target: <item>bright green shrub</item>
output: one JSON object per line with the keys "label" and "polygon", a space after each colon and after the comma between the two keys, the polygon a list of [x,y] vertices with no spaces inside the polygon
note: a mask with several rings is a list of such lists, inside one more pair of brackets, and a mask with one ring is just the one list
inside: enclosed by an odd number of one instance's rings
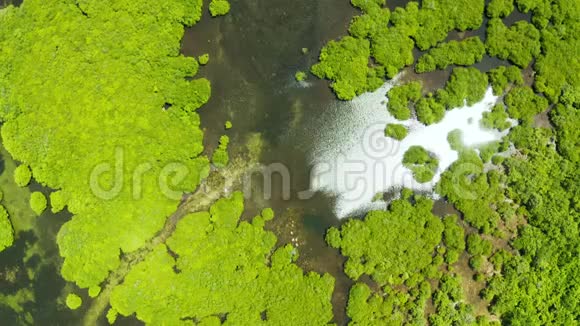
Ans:
{"label": "bright green shrub", "polygon": [[230,3],[226,0],[211,0],[210,4],[209,5],[209,10],[212,16],[213,17],[225,15],[230,12]]}
{"label": "bright green shrub", "polygon": [[394,139],[398,140],[402,140],[406,137],[408,132],[407,128],[403,125],[399,124],[387,124],[386,130],[385,131],[385,135]]}
{"label": "bright green shrub", "polygon": [[38,215],[40,215],[46,210],[47,206],[47,200],[44,194],[40,192],[33,192],[31,195],[30,202],[30,206],[34,212]]}

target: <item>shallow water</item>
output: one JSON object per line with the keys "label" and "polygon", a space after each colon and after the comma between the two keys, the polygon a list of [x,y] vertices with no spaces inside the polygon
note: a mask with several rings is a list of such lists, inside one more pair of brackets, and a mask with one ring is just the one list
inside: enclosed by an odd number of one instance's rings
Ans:
{"label": "shallow water", "polygon": [[[390,81],[373,93],[364,94],[350,102],[341,103],[329,109],[327,123],[319,128],[312,128],[320,140],[311,156],[311,163],[314,167],[311,184],[313,190],[326,192],[337,196],[335,214],[341,218],[373,209],[383,209],[387,206],[385,201],[372,201],[376,194],[403,187],[409,188],[421,192],[431,192],[442,174],[458,157],[458,153],[451,148],[447,140],[448,133],[457,129],[462,131],[463,146],[474,147],[501,139],[506,133],[479,127],[483,112],[490,111],[498,99],[489,88],[483,100],[472,106],[466,106],[448,111],[442,121],[426,127],[415,119],[400,122],[389,114],[384,104],[389,101],[385,95],[394,83]],[[439,159],[439,166],[433,180],[427,183],[419,183],[415,181],[410,170],[402,165],[403,154],[413,145],[421,145]],[[384,130],[387,123],[401,123],[409,129],[409,134],[404,140],[399,141],[385,136]]]}

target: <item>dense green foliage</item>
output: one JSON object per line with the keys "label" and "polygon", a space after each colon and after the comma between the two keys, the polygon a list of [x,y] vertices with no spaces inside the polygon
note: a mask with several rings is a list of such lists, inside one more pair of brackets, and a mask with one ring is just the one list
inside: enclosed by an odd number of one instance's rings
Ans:
{"label": "dense green foliage", "polygon": [[471,255],[477,255],[490,256],[492,251],[492,245],[490,241],[485,240],[476,234],[469,234],[467,238],[467,252]]}
{"label": "dense green foliage", "polygon": [[11,246],[14,240],[14,233],[10,219],[8,213],[4,207],[4,206],[0,205],[0,252],[7,248]]}
{"label": "dense green foliage", "polygon": [[536,95],[532,89],[528,87],[515,87],[505,96],[505,102],[507,106],[507,111],[510,117],[516,119],[524,123],[532,123],[535,115],[542,112],[548,108],[548,100],[542,96]]}
{"label": "dense green foliage", "polygon": [[398,85],[389,90],[387,95],[389,99],[387,105],[388,110],[392,116],[399,120],[408,120],[411,116],[411,112],[409,105],[417,102],[421,97],[421,83],[416,81],[400,85]]}
{"label": "dense green foliage", "polygon": [[444,242],[446,246],[447,250],[445,255],[445,259],[446,263],[451,264],[455,263],[459,258],[459,256],[465,249],[464,229],[458,224],[458,219],[456,215],[448,215],[443,219],[444,227],[445,227],[443,235],[444,235]]}
{"label": "dense green foliage", "polygon": [[209,5],[209,9],[212,16],[213,17],[225,15],[230,12],[230,3],[226,0],[211,0],[211,1]]}
{"label": "dense green foliage", "polygon": [[289,245],[274,250],[277,238],[271,233],[264,230],[264,223],[273,217],[273,210],[265,210],[250,222],[238,220],[243,210],[243,195],[237,191],[230,199],[221,199],[212,206],[209,212],[199,212],[187,216],[178,223],[176,231],[165,244],[161,244],[142,262],[135,266],[125,279],[123,284],[115,288],[111,298],[112,307],[122,315],[128,316],[135,313],[140,320],[153,325],[174,325],[186,318],[198,320],[223,316],[229,325],[256,325],[264,322],[275,325],[325,325],[333,319],[330,301],[334,282],[330,275],[305,274],[293,262],[298,258],[297,250]]}
{"label": "dense green foliage", "polygon": [[470,30],[479,28],[483,21],[484,5],[484,0],[431,0],[422,2],[422,7],[418,15],[419,28],[415,37],[416,42],[419,49],[424,50],[434,46],[439,42],[443,41],[447,37],[447,33],[455,29],[461,31]]}
{"label": "dense green foliage", "polygon": [[379,294],[373,294],[370,288],[365,283],[356,283],[351,289],[349,295],[349,303],[347,309],[347,313],[351,320],[350,325],[386,325],[421,324],[423,321],[423,312],[427,302],[431,294],[431,289],[429,283],[424,280],[419,286],[411,292],[397,292],[388,287],[384,287],[384,293]]}
{"label": "dense green foliage", "polygon": [[494,278],[485,292],[486,299],[495,301],[491,311],[502,315],[509,323],[523,323],[532,325],[547,324],[569,325],[575,322],[580,314],[580,307],[576,298],[580,290],[580,285],[575,281],[578,277],[580,262],[578,251],[580,241],[578,233],[578,198],[580,191],[577,180],[578,172],[577,164],[558,154],[551,144],[552,130],[519,126],[512,131],[510,137],[519,151],[526,154],[526,158],[510,157],[504,163],[509,170],[508,181],[511,197],[520,206],[520,210],[527,218],[528,224],[519,230],[519,236],[513,243],[519,254],[509,257],[503,262],[502,275]]}
{"label": "dense green foliage", "polygon": [[498,96],[502,95],[507,89],[511,85],[522,86],[524,82],[521,71],[517,66],[499,66],[499,67],[492,69],[488,72],[489,78],[494,94]]}
{"label": "dense green foliage", "polygon": [[432,180],[437,170],[439,162],[437,158],[431,153],[426,150],[420,146],[411,146],[405,153],[403,159],[403,165],[411,170],[415,179],[420,183],[424,183]]}
{"label": "dense green foliage", "polygon": [[[580,318],[580,307],[577,298],[580,294],[580,232],[578,164],[580,157],[580,63],[577,59],[580,40],[580,8],[578,1],[542,0],[491,0],[486,9],[490,19],[487,28],[486,49],[489,55],[510,61],[516,66],[498,66],[485,74],[473,68],[456,68],[444,89],[436,92],[434,96],[417,97],[412,101],[395,93],[389,94],[391,114],[408,120],[413,108],[424,123],[436,122],[441,108],[431,109],[435,103],[448,109],[480,101],[490,81],[496,96],[507,94],[482,120],[483,127],[505,130],[511,127],[508,117],[519,120],[519,126],[513,127],[504,140],[469,149],[462,144],[460,131],[451,132],[448,137],[451,147],[459,153],[459,158],[442,176],[436,190],[460,212],[465,222],[486,235],[468,234],[467,245],[469,264],[477,273],[472,281],[484,288],[482,306],[489,306],[489,316],[474,317],[473,310],[462,295],[465,280],[453,273],[454,266],[448,265],[432,297],[435,312],[427,317],[431,325],[503,324],[508,325],[574,325]],[[476,22],[469,12],[479,7],[463,2],[453,2],[462,10],[445,12],[436,20],[438,10],[450,4],[442,1],[423,1],[420,8],[416,2],[409,2],[405,8],[396,8],[390,15],[390,23],[410,36],[422,50],[437,46],[419,59],[415,71],[427,71],[444,68],[447,61],[455,64],[456,50],[437,61],[432,54],[450,47],[450,43],[440,44],[447,36],[447,27],[456,23],[456,13],[466,14],[461,19]],[[405,285],[394,290],[390,287],[375,289],[359,283],[351,289],[347,313],[355,325],[397,325],[416,322],[405,303],[412,302],[411,307],[417,307],[408,294],[417,288]],[[374,237],[381,239],[385,233],[399,241],[400,230],[385,223],[380,226],[385,231],[376,233],[367,227],[367,218],[382,213],[371,212],[364,221],[348,221],[341,230],[330,228],[325,239],[332,247],[349,249],[345,269],[350,276],[369,274],[376,280],[373,267],[378,260],[368,252],[374,252]],[[445,217],[443,235],[445,247],[437,250],[449,264],[456,262],[465,248],[464,229],[456,217]],[[524,13],[532,12],[531,23],[520,21],[508,27],[501,19],[513,12],[514,4]],[[528,68],[533,61],[533,89],[524,85],[521,68]],[[547,110],[552,128],[534,127],[534,119],[541,125],[547,124],[537,114]],[[407,251],[400,261],[415,257]],[[386,264],[401,265],[389,259],[383,259]],[[346,231],[357,237],[345,238]],[[431,273],[424,269],[421,276],[425,277]],[[441,260],[438,254],[432,261]],[[389,247],[389,239],[383,241]],[[424,323],[423,315],[418,323]]]}
{"label": "dense green foliage", "polygon": [[369,213],[364,220],[350,220],[341,227],[340,231],[331,228],[328,232],[327,239],[330,245],[341,250],[342,255],[346,257],[345,271],[348,276],[356,280],[364,274],[369,275],[379,284],[400,284],[414,273],[418,273],[429,266],[432,262],[432,255],[436,245],[441,241],[441,235],[443,231],[443,225],[439,218],[430,213],[434,202],[422,197],[415,197],[415,206],[407,199],[396,200],[390,206],[388,211],[374,211]]}
{"label": "dense green foliage", "polygon": [[[351,21],[348,32],[351,36],[346,36],[337,41],[330,41],[322,50],[319,58],[320,62],[312,67],[312,72],[320,78],[324,78],[334,81],[331,85],[339,99],[348,100],[367,91],[372,91],[382,85],[384,77],[393,78],[402,68],[412,65],[414,61],[413,51],[416,44],[420,50],[426,50],[444,40],[449,32],[455,29],[460,30],[477,29],[483,22],[484,0],[432,0],[423,2],[420,9],[417,2],[410,1],[405,8],[398,8],[393,12],[383,7],[386,1],[354,0],[350,3],[362,10],[362,15],[356,16]],[[478,60],[476,54],[480,47],[469,41],[468,49],[472,54],[458,55],[451,60],[458,63]],[[442,60],[443,52],[436,51],[437,60]]]}
{"label": "dense green foliage", "polygon": [[[502,214],[504,219],[509,220],[510,216],[514,214],[512,207],[506,199],[502,184],[502,177],[494,170],[484,172],[482,160],[476,152],[471,150],[461,150],[457,161],[452,164],[450,168],[443,173],[440,181],[437,186],[437,192],[444,196],[462,212],[466,221],[483,232],[489,233],[496,229],[500,219],[500,214]],[[497,207],[495,210],[493,206]]]}
{"label": "dense green foliage", "polygon": [[491,0],[488,4],[486,12],[488,17],[493,18],[499,18],[508,16],[513,12],[514,8],[514,0]]}
{"label": "dense green foliage", "polygon": [[338,41],[330,41],[322,50],[319,58],[320,62],[311,68],[311,72],[318,77],[332,80],[331,88],[336,92],[339,99],[348,100],[367,91],[372,90],[382,84],[382,80],[372,74],[375,71],[368,67],[368,58],[370,55],[370,44],[368,40],[355,38],[347,36]]}
{"label": "dense green foliage", "polygon": [[580,147],[580,128],[578,128],[578,123],[580,120],[580,110],[576,107],[570,104],[557,104],[550,112],[550,119],[555,128],[557,148],[561,155],[572,162],[580,162],[580,151],[578,150]]}
{"label": "dense green foliage", "polygon": [[469,67],[471,68],[455,68],[452,72],[449,80],[443,89],[438,90],[437,95],[439,103],[443,104],[447,109],[451,109],[464,106],[465,104],[469,105],[473,105],[483,99],[488,85],[488,76],[477,69]]}
{"label": "dense green foliage", "polygon": [[[415,114],[424,125],[438,122],[449,109],[480,101],[489,82],[501,100],[482,120],[483,127],[508,130],[508,116],[520,121],[503,140],[469,148],[463,145],[459,129],[448,134],[448,141],[460,157],[443,175],[435,191],[461,213],[440,218],[433,214],[433,202],[408,190],[385,211],[372,211],[362,220],[350,219],[340,228],[329,228],[325,241],[346,256],[345,273],[357,281],[350,290],[347,314],[352,325],[488,325],[490,319],[506,325],[576,325],[580,319],[580,181],[580,121],[579,2],[567,0],[490,0],[486,12],[489,17],[486,45],[489,54],[516,64],[491,69],[487,74],[472,68],[455,68],[445,88],[424,96],[419,81],[393,88],[389,93],[388,112],[403,121]],[[99,296],[103,279],[119,265],[119,256],[137,249],[160,230],[167,216],[174,211],[181,195],[194,189],[208,172],[208,160],[202,157],[202,135],[195,110],[208,100],[210,89],[207,80],[193,80],[199,62],[179,55],[179,41],[184,25],[191,25],[201,17],[200,0],[142,1],[51,1],[27,0],[18,8],[10,7],[0,13],[0,114],[2,137],[9,152],[23,164],[15,179],[25,187],[33,174],[38,182],[55,190],[49,195],[53,213],[68,207],[74,215],[59,232],[58,241],[64,259],[63,278],[89,290],[89,297]],[[242,194],[236,192],[232,198],[219,200],[209,211],[190,214],[180,221],[173,235],[135,266],[113,292],[107,320],[132,315],[149,324],[249,325],[260,324],[324,325],[332,321],[331,296],[334,282],[329,275],[305,274],[295,263],[299,254],[293,246],[276,247],[277,238],[263,227],[275,215],[269,208],[253,219],[240,219],[243,208]],[[412,62],[414,46],[429,52],[420,58],[415,70],[428,71],[451,65],[469,65],[479,60],[481,41],[444,42],[451,30],[477,29],[483,20],[483,0],[427,0],[390,11],[383,0],[352,0],[363,13],[351,20],[349,35],[326,45],[312,70],[318,77],[331,79],[338,97],[345,100],[376,88]],[[419,180],[431,176],[437,169],[436,159],[419,147],[404,156],[407,164]],[[170,187],[179,197],[169,199],[156,183],[165,172],[166,165],[180,162],[191,174]],[[0,207],[0,251],[12,243],[19,220]],[[531,24],[521,21],[508,28],[501,19],[513,11],[514,3],[521,12],[532,12]],[[227,136],[222,137],[211,161],[218,167],[228,165]],[[48,205],[42,193],[33,193],[30,202],[39,215]],[[532,87],[524,86],[521,68],[533,63],[534,74]],[[402,139],[407,130],[401,125],[388,124],[385,134]],[[72,310],[82,306],[81,297],[70,293],[65,302]],[[222,0],[213,0],[209,12],[224,11]],[[145,168],[141,186],[135,187],[133,174]],[[468,280],[465,276],[466,257],[476,275]],[[90,175],[105,164],[104,173],[94,181]],[[17,306],[16,296],[0,294],[0,301],[11,300]],[[254,153],[259,153],[260,137],[253,137]],[[472,300],[483,315],[476,318]],[[112,197],[108,193],[119,185],[121,190]],[[548,122],[537,115],[548,110]],[[471,291],[483,288],[480,299]],[[117,165],[124,176],[119,182]],[[552,128],[534,127],[550,123]]]}
{"label": "dense green foliage", "polygon": [[46,197],[43,193],[39,192],[33,192],[31,195],[30,202],[30,206],[34,212],[38,215],[40,215],[46,210],[47,206],[47,201]]}
{"label": "dense green foliage", "polygon": [[385,130],[385,135],[394,139],[398,140],[402,140],[406,137],[408,132],[407,128],[403,125],[399,124],[387,124],[387,126]]}
{"label": "dense green foliage", "polygon": [[509,116],[506,112],[503,104],[496,104],[490,112],[484,112],[481,122],[482,126],[492,129],[497,129],[503,131],[511,127],[511,123],[507,120]]}
{"label": "dense green foliage", "polygon": [[486,43],[488,53],[492,56],[496,56],[501,59],[506,59],[523,68],[527,67],[533,59],[540,54],[540,32],[531,24],[524,21],[519,21],[508,28],[501,19],[493,18],[488,23]]}
{"label": "dense green foliage", "polygon": [[430,96],[426,96],[428,97],[421,98],[417,103],[415,107],[416,110],[417,120],[427,125],[433,124],[438,122],[442,120],[445,114],[445,106],[437,101],[438,100]]}
{"label": "dense green foliage", "polygon": [[[557,102],[564,93],[568,93],[571,97],[576,97],[576,105],[578,105],[578,95],[580,91],[580,62],[578,59],[578,50],[580,47],[580,26],[578,23],[579,10],[577,1],[558,1],[552,5],[554,14],[551,20],[552,24],[548,25],[541,31],[542,39],[542,51],[534,65],[534,70],[536,71],[534,85],[537,91],[542,92],[551,102]],[[550,12],[552,8],[544,2],[537,8],[547,8]],[[534,14],[534,20],[539,16]],[[525,1],[520,1],[517,3],[522,3]]]}
{"label": "dense green foliage", "polygon": [[461,283],[458,276],[448,275],[444,275],[439,283],[439,287],[433,296],[433,301],[436,313],[429,316],[430,325],[436,326],[453,325],[471,325],[475,324],[473,318],[473,307],[465,302]]}
{"label": "dense green foliage", "polygon": [[[174,210],[180,198],[168,198],[158,185],[161,176],[176,173],[167,170],[168,164],[178,162],[190,172],[181,180],[164,182],[175,192],[187,192],[193,190],[208,170],[208,159],[196,156],[202,151],[202,133],[199,127],[199,118],[194,111],[209,99],[210,87],[208,80],[185,78],[194,76],[198,67],[196,60],[178,55],[184,24],[191,25],[201,18],[201,0],[147,1],[84,1],[80,2],[27,0],[21,6],[5,8],[0,16],[0,77],[0,120],[4,121],[1,132],[4,145],[14,158],[31,167],[36,181],[54,189],[60,189],[69,209],[75,216],[60,229],[57,241],[64,260],[62,276],[82,287],[97,285],[119,264],[120,251],[130,252],[140,247],[162,227],[166,217]],[[135,171],[143,171],[139,186],[132,181]],[[162,109],[167,103],[172,106],[166,110]]]}
{"label": "dense green foliage", "polygon": [[438,69],[442,70],[446,69],[449,65],[469,66],[481,61],[486,51],[485,46],[479,37],[470,37],[460,41],[450,41],[446,43],[441,43],[436,47],[431,49],[425,54],[419,58],[414,70],[419,73],[434,71]]}
{"label": "dense green foliage", "polygon": [[15,182],[18,186],[23,187],[28,186],[31,180],[32,176],[32,174],[30,168],[26,165],[20,165],[15,169],[14,174],[14,178]]}

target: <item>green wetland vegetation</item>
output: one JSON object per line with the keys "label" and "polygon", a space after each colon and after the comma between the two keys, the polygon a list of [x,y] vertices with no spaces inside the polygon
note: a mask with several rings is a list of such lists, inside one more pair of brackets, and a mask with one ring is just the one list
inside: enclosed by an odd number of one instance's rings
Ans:
{"label": "green wetland vegetation", "polygon": [[[0,2],[0,325],[577,325],[580,311],[580,2],[571,0],[351,0],[295,1],[151,0],[26,0]],[[444,171],[438,171],[441,158],[419,145],[405,151],[401,164],[418,183],[428,182],[442,172],[431,193],[396,188],[376,196],[390,201],[387,207],[339,220],[332,214],[333,198],[318,192],[311,199],[283,198],[283,181],[273,178],[273,194],[267,197],[260,186],[247,187],[244,175],[260,164],[283,163],[292,174],[291,191],[309,190],[308,152],[318,138],[300,135],[332,105],[375,91],[389,81],[393,83],[381,108],[399,122],[385,124],[383,138],[397,142],[413,135],[405,121],[436,126],[450,110],[481,102],[490,86],[497,100],[474,127],[503,132],[498,140],[471,147],[463,145],[461,130],[450,131],[446,140],[458,158]]]}

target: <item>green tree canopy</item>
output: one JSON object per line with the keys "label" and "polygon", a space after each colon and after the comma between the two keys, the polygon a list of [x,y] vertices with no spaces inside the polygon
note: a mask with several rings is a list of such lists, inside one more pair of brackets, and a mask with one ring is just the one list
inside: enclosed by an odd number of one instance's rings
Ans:
{"label": "green tree canopy", "polygon": [[420,183],[424,183],[432,180],[437,170],[439,162],[437,158],[431,153],[426,150],[420,146],[411,146],[405,153],[402,161],[404,166],[410,169],[413,173],[414,178]]}
{"label": "green tree canopy", "polygon": [[414,81],[402,85],[398,85],[390,89],[387,95],[389,99],[387,105],[389,113],[399,120],[408,120],[411,116],[411,111],[409,107],[418,101],[421,97],[421,91],[422,87],[420,82]]}
{"label": "green tree canopy", "polygon": [[407,199],[395,200],[390,206],[388,211],[375,211],[368,213],[364,220],[349,220],[340,229],[340,238],[334,229],[330,229],[327,238],[332,246],[340,249],[343,256],[347,257],[345,271],[348,276],[355,280],[364,274],[369,275],[379,284],[400,284],[413,273],[418,273],[429,266],[432,262],[432,255],[436,245],[440,243],[443,230],[443,225],[440,219],[431,213],[433,202],[428,199],[418,196],[415,205],[411,204]]}
{"label": "green tree canopy", "polygon": [[[143,1],[82,1],[75,5],[67,1],[26,0],[21,6],[5,8],[0,16],[0,77],[0,120],[4,122],[1,129],[3,144],[14,158],[31,167],[36,181],[53,189],[60,189],[74,217],[59,230],[57,241],[64,260],[61,272],[65,280],[74,282],[82,288],[100,284],[118,264],[121,252],[131,252],[139,248],[162,227],[167,216],[175,210],[181,196],[169,195],[159,186],[160,178],[165,175],[172,194],[192,191],[209,170],[207,157],[198,157],[203,149],[199,118],[195,110],[207,101],[210,95],[210,85],[206,79],[192,79],[198,69],[197,60],[179,55],[180,41],[185,25],[192,25],[201,18],[201,0]],[[177,161],[182,170],[190,171],[185,177],[173,183]],[[143,171],[141,181],[135,184],[132,179],[136,172]]]}
{"label": "green tree canopy", "polygon": [[402,140],[406,137],[408,132],[407,128],[403,125],[399,124],[387,124],[387,126],[385,132],[386,136],[390,137],[397,140]]}
{"label": "green tree canopy", "polygon": [[415,67],[415,71],[419,73],[434,71],[438,69],[443,70],[447,68],[450,65],[470,66],[482,60],[486,51],[485,46],[479,37],[470,37],[460,41],[453,40],[446,43],[442,43],[431,49],[427,53],[420,57]]}
{"label": "green tree canopy", "polygon": [[4,206],[0,205],[0,252],[7,248],[11,246],[14,240],[14,233],[10,219],[8,213],[4,207]]}
{"label": "green tree canopy", "polygon": [[21,187],[26,187],[30,183],[32,176],[32,174],[29,166],[27,165],[22,164],[17,167],[14,171],[14,179],[16,184]]}
{"label": "green tree canopy", "polygon": [[263,322],[279,325],[285,324],[300,325],[325,325],[333,319],[331,300],[334,282],[332,276],[312,273],[305,275],[301,269],[294,264],[298,254],[296,249],[290,245],[274,249],[277,240],[274,234],[263,229],[263,221],[271,218],[272,210],[264,210],[264,216],[257,217],[251,222],[239,220],[243,210],[243,194],[236,192],[229,198],[221,199],[212,206],[209,212],[200,212],[189,215],[180,220],[175,231],[165,245],[161,244],[142,262],[135,266],[125,279],[124,283],[114,289],[111,298],[111,306],[122,315],[127,316],[136,313],[139,319],[149,324],[176,324],[186,317],[201,320],[215,316],[225,316],[227,323],[243,325],[259,324]]}
{"label": "green tree canopy", "polygon": [[34,212],[38,215],[40,215],[46,210],[47,206],[47,200],[44,194],[40,192],[33,192],[31,195],[30,202],[30,206]]}
{"label": "green tree canopy", "polygon": [[539,55],[541,46],[540,41],[540,32],[531,24],[524,21],[518,21],[508,28],[501,19],[493,18],[488,22],[486,43],[488,54],[502,59],[506,59],[523,68],[527,67],[533,59]]}

